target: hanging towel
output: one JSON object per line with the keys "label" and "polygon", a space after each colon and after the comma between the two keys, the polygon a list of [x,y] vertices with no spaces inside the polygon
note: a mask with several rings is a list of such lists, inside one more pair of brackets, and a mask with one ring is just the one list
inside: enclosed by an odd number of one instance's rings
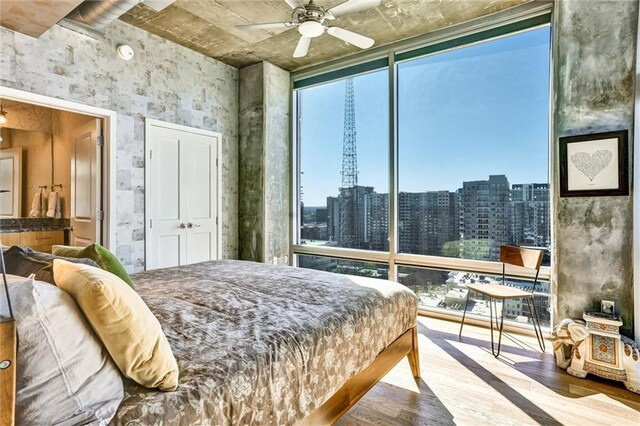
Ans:
{"label": "hanging towel", "polygon": [[43,204],[42,193],[43,192],[39,191],[37,192],[36,192],[33,199],[32,204],[31,210],[29,214],[29,217],[42,217]]}
{"label": "hanging towel", "polygon": [[58,219],[62,218],[61,211],[61,198],[59,193],[55,193],[57,194],[56,200],[55,213],[55,218]]}
{"label": "hanging towel", "polygon": [[46,216],[52,218],[59,218],[60,213],[59,198],[59,194],[54,191],[49,194],[48,204],[48,208]]}

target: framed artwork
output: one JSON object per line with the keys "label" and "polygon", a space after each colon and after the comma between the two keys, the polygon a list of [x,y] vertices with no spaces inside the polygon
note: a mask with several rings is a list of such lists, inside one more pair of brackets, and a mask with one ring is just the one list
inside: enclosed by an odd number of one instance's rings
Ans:
{"label": "framed artwork", "polygon": [[629,195],[628,174],[628,129],[610,132],[566,137],[560,137],[560,197]]}

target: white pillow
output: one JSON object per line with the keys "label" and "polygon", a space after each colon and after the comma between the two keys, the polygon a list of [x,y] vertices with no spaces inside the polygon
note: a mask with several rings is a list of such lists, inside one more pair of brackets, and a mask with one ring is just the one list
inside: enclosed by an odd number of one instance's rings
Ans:
{"label": "white pillow", "polygon": [[16,424],[34,425],[55,424],[73,425],[78,424],[109,424],[123,398],[123,385],[121,376],[105,349],[96,337],[72,298],[56,286],[35,280],[8,276],[10,295],[18,333],[16,414]]}

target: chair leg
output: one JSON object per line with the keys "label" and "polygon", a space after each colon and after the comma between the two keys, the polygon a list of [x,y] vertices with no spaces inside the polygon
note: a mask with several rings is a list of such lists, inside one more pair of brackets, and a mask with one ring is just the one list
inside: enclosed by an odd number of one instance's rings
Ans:
{"label": "chair leg", "polygon": [[463,327],[469,300],[470,290],[468,290],[465,302],[465,306],[462,319],[460,328],[459,333],[459,340],[461,337],[461,335]]}
{"label": "chair leg", "polygon": [[540,347],[543,353],[546,351],[544,340],[544,337],[542,333],[540,320],[537,314],[537,312],[533,298],[533,296],[526,298],[527,303],[530,314],[532,317],[532,321],[534,326],[534,330]]}
{"label": "chair leg", "polygon": [[[499,356],[501,348],[501,341],[503,332],[504,320],[504,308],[505,304],[503,299],[502,306],[502,310],[501,314],[500,323],[498,323],[498,318],[497,299],[490,298],[489,305],[490,303],[490,309],[491,341],[492,353],[496,358]],[[494,311],[495,309],[495,318],[496,328],[498,328],[499,334],[498,341],[497,350],[495,349],[493,336],[494,332],[493,327]]]}
{"label": "chair leg", "polygon": [[[493,323],[494,317],[493,306],[494,306],[493,302],[493,298],[489,297],[490,317],[490,329],[491,347],[493,355],[496,356],[494,344],[494,334]],[[497,315],[496,317],[496,328],[497,326]]]}

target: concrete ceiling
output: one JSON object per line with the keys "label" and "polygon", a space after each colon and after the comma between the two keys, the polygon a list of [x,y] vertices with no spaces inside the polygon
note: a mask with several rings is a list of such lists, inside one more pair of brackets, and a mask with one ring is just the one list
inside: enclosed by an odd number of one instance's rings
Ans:
{"label": "concrete ceiling", "polygon": [[63,18],[77,6],[83,1],[81,0],[58,0],[54,1],[40,0],[0,0],[0,26],[37,38]]}
{"label": "concrete ceiling", "polygon": [[[292,53],[300,36],[296,29],[272,30],[242,30],[234,27],[238,24],[290,21],[292,9],[282,0],[178,0],[161,12],[156,12],[143,4],[138,5],[120,19],[131,24],[208,56],[239,68],[264,60],[291,71],[342,57],[357,52],[357,48],[326,34],[313,40],[307,57],[294,59]],[[527,0],[383,0],[377,8],[337,18],[332,24],[373,38],[379,46],[463,22],[531,1]],[[329,9],[345,0],[316,0],[317,4]]]}

